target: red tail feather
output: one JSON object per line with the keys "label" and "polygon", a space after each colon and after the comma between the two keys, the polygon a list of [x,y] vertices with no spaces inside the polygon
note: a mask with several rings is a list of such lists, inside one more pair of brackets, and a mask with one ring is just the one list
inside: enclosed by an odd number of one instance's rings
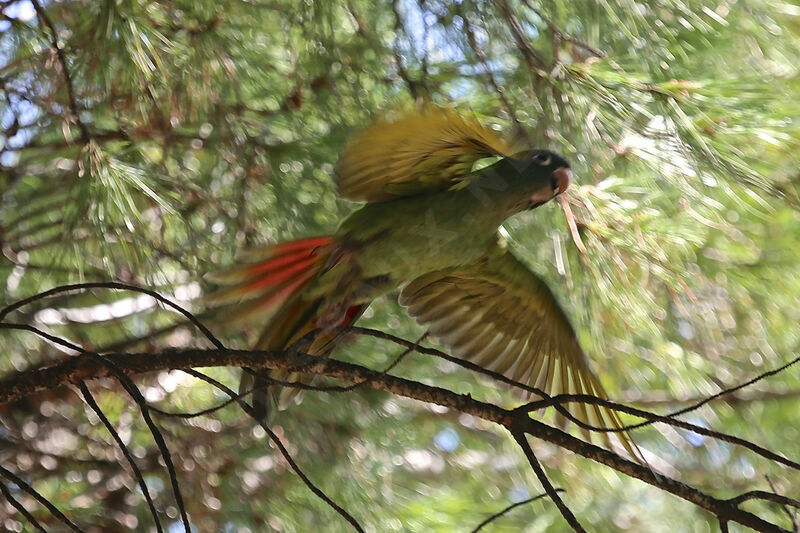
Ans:
{"label": "red tail feather", "polygon": [[283,286],[278,287],[261,301],[258,306],[251,310],[255,310],[264,309],[270,307],[275,303],[283,301],[302,287],[312,278],[315,273],[314,271],[306,271],[300,276]]}
{"label": "red tail feather", "polygon": [[312,256],[298,256],[294,262],[287,266],[281,269],[282,264],[276,264],[271,260],[257,266],[254,270],[253,274],[258,276],[255,280],[245,285],[242,290],[246,292],[253,291],[259,291],[265,288],[273,286],[278,286],[284,282],[289,281],[305,272],[318,262],[318,257]]}
{"label": "red tail feather", "polygon": [[294,253],[280,256],[268,259],[264,261],[251,266],[244,271],[246,276],[252,277],[264,275],[274,270],[282,271],[282,269],[290,267],[301,261],[308,260],[311,256],[304,251]]}
{"label": "red tail feather", "polygon": [[229,303],[249,299],[255,300],[250,304],[241,306],[239,314],[248,315],[265,310],[288,299],[310,281],[317,273],[321,263],[328,254],[320,253],[320,247],[330,244],[334,238],[328,236],[303,239],[277,244],[267,249],[255,263],[235,268],[209,277],[213,280],[230,286],[208,296],[208,300],[217,303]]}

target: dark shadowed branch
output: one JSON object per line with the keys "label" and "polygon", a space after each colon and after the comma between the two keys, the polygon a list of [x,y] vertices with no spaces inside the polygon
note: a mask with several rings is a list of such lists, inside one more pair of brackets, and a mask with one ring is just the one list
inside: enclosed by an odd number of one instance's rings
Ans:
{"label": "dark shadowed branch", "polygon": [[33,488],[31,485],[15,474],[1,465],[0,466],[0,477],[4,477],[9,481],[13,483],[20,489],[31,496],[49,511],[53,516],[72,530],[77,533],[84,533],[84,531],[80,528],[46,498]]}
{"label": "dark shadowed branch", "polygon": [[71,114],[70,120],[75,122],[79,128],[84,141],[89,140],[89,132],[87,127],[82,121],[80,117],[72,78],[64,52],[58,41],[58,33],[47,13],[38,0],[31,0],[35,10],[43,26],[47,28],[50,34],[51,40],[51,45],[56,54],[66,87],[68,99],[68,104]]}
{"label": "dark shadowed branch", "polygon": [[23,515],[28,522],[38,531],[46,533],[46,531],[34,516],[24,507],[20,501],[16,499],[6,485],[6,484],[0,481],[0,491],[6,499],[19,513]]}
{"label": "dark shadowed branch", "polygon": [[[792,531],[795,533],[800,533],[800,524],[797,518],[797,512],[791,509],[791,506],[798,507],[795,501],[794,503],[790,504],[782,503],[781,506],[784,511],[787,515],[792,525]],[[771,489],[773,494],[777,494],[777,490],[769,476],[764,476]]]}
{"label": "dark shadowed branch", "polygon": [[140,470],[128,448],[123,441],[121,437],[97,403],[85,383],[82,382],[77,384],[83,398],[102,423],[114,440],[128,463],[145,498],[148,506],[153,517],[156,528],[159,533],[163,532],[162,526],[148,487]]}
{"label": "dark shadowed branch", "polygon": [[[213,334],[187,311],[151,291],[139,290],[180,311],[203,332],[217,348],[168,350],[152,353],[97,353],[85,350],[76,344],[28,325],[0,323],[0,329],[13,329],[27,331],[74,350],[78,355],[0,379],[0,403],[17,401],[37,393],[73,383],[86,392],[84,381],[107,377],[117,379],[138,405],[169,471],[175,497],[188,531],[188,518],[183,508],[177,477],[166,442],[150,417],[151,409],[130,377],[170,369],[182,370],[219,388],[252,416],[242,394],[237,394],[215,380],[192,369],[199,367],[246,367],[258,370],[277,370],[336,378],[351,385],[318,387],[296,383],[280,383],[286,386],[296,386],[313,390],[343,392],[364,386],[446,407],[499,424],[511,432],[549,496],[575,531],[583,531],[576,517],[559,496],[533,453],[527,439],[533,437],[549,442],[680,497],[713,514],[725,529],[727,522],[736,522],[760,531],[784,531],[777,526],[739,507],[742,502],[752,499],[766,500],[785,506],[800,507],[797,501],[774,492],[752,491],[733,498],[720,499],[593,444],[529,417],[532,410],[547,406],[560,407],[565,400],[598,403],[651,420],[675,425],[700,432],[696,426],[593,397],[578,395],[549,398],[538,390],[531,390],[546,399],[511,410],[442,388],[387,374],[398,361],[413,351],[435,355],[469,367],[450,355],[419,345],[420,341],[408,341],[374,330],[351,328],[351,332],[380,337],[405,346],[404,352],[383,371],[372,370],[363,366],[306,354],[301,351],[303,339],[288,351],[226,350]],[[310,489],[360,531],[361,527],[353,517],[329,498],[308,479],[270,428],[264,427],[287,461]],[[134,287],[117,284],[83,284],[59,288],[13,304],[0,312],[0,319],[27,303],[58,292],[104,286],[116,289],[140,290]],[[511,381],[482,369],[470,368],[505,382]],[[15,483],[12,472],[3,469],[0,473]],[[797,469],[797,463],[784,458],[783,463]],[[711,432],[711,437],[727,440],[727,436]],[[778,462],[779,456],[760,453]],[[748,447],[758,453],[761,449],[753,445]],[[523,386],[512,381],[511,386]]]}
{"label": "dark shadowed branch", "polygon": [[112,368],[118,368],[130,375],[173,369],[190,369],[194,367],[234,366],[287,371],[326,376],[353,382],[368,382],[371,388],[451,408],[484,419],[549,442],[664,490],[693,503],[717,516],[723,516],[762,532],[782,530],[751,513],[741,510],[729,500],[718,499],[699,490],[590,443],[585,442],[558,429],[530,418],[524,410],[510,410],[441,388],[389,375],[360,366],[332,359],[325,359],[301,353],[288,357],[282,352],[203,349],[166,350],[159,353],[112,353],[99,357],[75,356],[52,365],[27,371],[0,381],[0,402],[12,401],[66,384],[96,378],[113,376]]}

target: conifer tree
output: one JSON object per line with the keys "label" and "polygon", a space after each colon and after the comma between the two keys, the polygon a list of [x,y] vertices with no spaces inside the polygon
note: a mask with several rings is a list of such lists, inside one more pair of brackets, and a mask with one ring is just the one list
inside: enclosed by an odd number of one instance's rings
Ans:
{"label": "conifer tree", "polygon": [[[667,414],[793,361],[800,338],[800,213],[800,7],[778,0],[572,2],[401,0],[78,1],[6,0],[0,8],[0,307],[67,283],[111,282],[145,287],[187,308],[230,348],[249,348],[263,323],[230,324],[197,298],[211,289],[203,275],[234,263],[236,251],[291,238],[328,234],[355,205],[337,198],[333,178],[338,155],[355,132],[384,113],[424,102],[458,107],[525,144],[562,153],[577,176],[566,201],[517,216],[503,227],[507,244],[548,282],[567,311],[613,400]],[[305,485],[265,432],[235,404],[187,419],[152,411],[176,469],[172,479],[140,405],[126,393],[125,380],[107,379],[42,392],[0,406],[0,526],[12,531],[67,530],[64,522],[20,487],[16,475],[87,531],[157,530],[146,497],[106,422],[132,454],[165,530],[184,526],[172,483],[178,479],[185,510],[198,531],[348,531],[353,527]],[[272,428],[302,471],[369,531],[467,531],[506,506],[544,492],[520,448],[504,429],[479,418],[364,386],[348,391],[308,392],[303,403],[283,412]],[[77,354],[63,339],[92,352],[150,352],[213,345],[185,316],[145,294],[100,286],[38,299],[1,318],[0,377]],[[718,528],[720,519],[661,491],[539,439],[529,445],[575,516],[587,530],[661,531]],[[798,470],[733,443],[668,425],[653,424],[632,432],[652,468],[722,500],[758,490],[796,498],[800,477]],[[797,369],[792,367],[677,418],[755,443],[793,461],[800,461]],[[191,413],[223,403],[228,396],[186,372],[164,370],[130,378],[148,404],[167,413]],[[514,405],[514,396],[496,382],[434,357],[408,353],[391,373],[505,406]],[[496,531],[563,531],[566,518],[551,499],[541,498],[491,521]],[[358,324],[414,341],[425,333],[391,298],[374,303]],[[335,356],[381,371],[405,348],[360,335]],[[786,499],[772,497],[741,506],[784,529],[798,528],[797,509]],[[208,369],[207,375],[230,385],[239,373],[234,367]],[[532,416],[552,424],[550,408]]]}

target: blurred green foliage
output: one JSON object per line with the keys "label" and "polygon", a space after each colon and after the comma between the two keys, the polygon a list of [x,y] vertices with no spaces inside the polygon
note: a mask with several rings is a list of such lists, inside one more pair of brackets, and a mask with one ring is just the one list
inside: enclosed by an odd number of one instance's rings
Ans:
{"label": "blurred green foliage", "polygon": [[[0,245],[0,305],[72,281],[119,280],[148,286],[187,305],[206,289],[202,274],[231,264],[238,249],[283,239],[329,233],[354,206],[337,198],[330,178],[347,137],[380,113],[416,99],[458,104],[533,145],[565,153],[579,178],[570,196],[585,254],[576,245],[561,210],[552,204],[506,223],[512,246],[551,284],[574,322],[612,397],[666,412],[789,361],[800,342],[800,7],[777,0],[567,2],[395,0],[390,3],[309,0],[40,2],[0,1]],[[309,393],[302,404],[282,413],[275,428],[308,476],[372,531],[467,531],[504,506],[542,491],[517,447],[505,432],[474,418],[363,388],[348,394]],[[192,419],[157,418],[174,455],[191,519],[199,531],[347,531],[349,526],[302,484],[258,428],[235,406]],[[143,498],[105,429],[73,391],[60,389],[0,409],[0,462],[21,475],[89,531],[155,530]],[[531,442],[565,500],[590,531],[711,531],[717,527],[710,517],[686,503],[541,442]],[[100,290],[50,298],[26,307],[12,317],[95,349],[153,350],[209,344],[179,317],[134,294]],[[636,432],[637,442],[656,457],[654,467],[723,499],[756,488],[797,496],[800,476],[731,445],[659,425]],[[747,438],[794,459],[800,457],[800,381],[794,368],[686,416],[693,422]],[[178,525],[175,503],[156,448],[134,403],[111,381],[92,384],[100,405],[134,453],[167,523]],[[147,400],[169,411],[193,411],[222,402],[224,395],[177,371],[138,379]],[[495,384],[425,356],[409,355],[394,372],[510,406],[512,399]],[[0,335],[0,373],[5,374],[64,356],[62,349],[23,332]],[[486,527],[485,531],[565,531],[567,526],[552,503],[544,499],[516,509]],[[412,339],[423,333],[392,300],[372,305],[362,323]],[[401,348],[361,338],[337,356],[382,369]],[[210,327],[232,347],[248,347],[260,324],[227,328],[195,305]],[[32,527],[3,502],[0,528],[17,531]],[[752,502],[746,507],[789,528],[783,509]],[[54,532],[62,526],[29,499],[18,496]],[[210,374],[232,385],[238,371],[214,368]]]}

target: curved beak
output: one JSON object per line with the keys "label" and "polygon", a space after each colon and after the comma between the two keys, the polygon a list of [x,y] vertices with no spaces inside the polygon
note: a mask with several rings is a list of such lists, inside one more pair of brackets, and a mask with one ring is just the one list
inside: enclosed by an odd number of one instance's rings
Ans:
{"label": "curved beak", "polygon": [[552,172],[550,179],[550,187],[544,187],[532,195],[529,199],[529,209],[535,208],[547,202],[567,190],[572,179],[572,173],[569,167],[560,167]]}
{"label": "curved beak", "polygon": [[560,167],[553,172],[551,176],[553,191],[553,195],[556,196],[566,191],[572,179],[572,173],[569,167]]}

